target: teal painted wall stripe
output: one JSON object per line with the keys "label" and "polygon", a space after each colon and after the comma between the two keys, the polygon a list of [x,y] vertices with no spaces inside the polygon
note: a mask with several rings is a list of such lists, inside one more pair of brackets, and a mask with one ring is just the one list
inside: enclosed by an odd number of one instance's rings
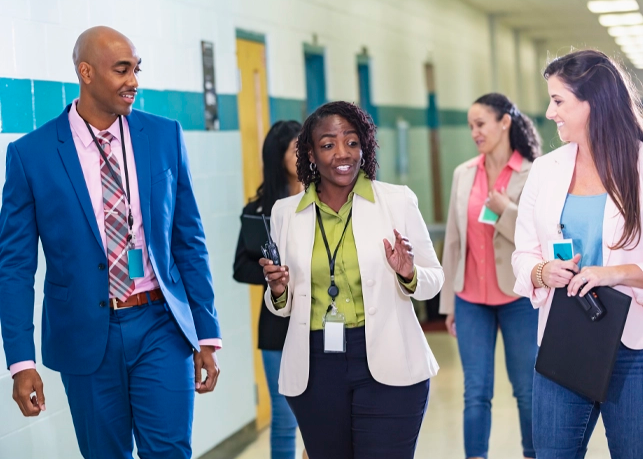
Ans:
{"label": "teal painted wall stripe", "polygon": [[29,132],[33,130],[34,126],[34,115],[32,103],[31,80],[0,79],[0,123],[1,128],[0,132]]}
{"label": "teal painted wall stripe", "polygon": [[439,111],[439,124],[442,126],[468,126],[467,114],[467,110],[444,109]]}
{"label": "teal painted wall stripe", "polygon": [[[0,133],[28,133],[59,115],[66,105],[79,96],[79,84],[36,80],[0,78]],[[183,91],[164,91],[142,88],[136,100],[135,108],[151,113],[178,120],[185,130],[205,130],[203,93]],[[379,127],[395,129],[398,119],[404,119],[413,127],[423,127],[439,125],[445,127],[467,127],[467,110],[443,109],[437,111],[437,124],[435,117],[435,106],[431,107],[431,98],[428,108],[415,108],[383,105],[375,106]],[[280,120],[292,119],[303,122],[305,117],[306,100],[270,97],[269,101],[270,123]],[[237,96],[233,94],[217,94],[220,124],[220,129],[224,131],[239,130]],[[546,121],[542,115],[532,117],[541,132]]]}
{"label": "teal painted wall stripe", "polygon": [[220,130],[225,131],[235,131],[239,130],[238,107],[237,98],[237,94],[218,94],[217,97],[218,111],[220,123]]}
{"label": "teal painted wall stripe", "polygon": [[[37,80],[0,78],[0,133],[27,133],[59,115],[67,104],[79,96],[79,84]],[[147,112],[177,120],[181,123],[184,130],[205,130],[203,92],[197,92],[169,90],[165,91],[141,88],[138,93],[134,107]],[[238,130],[237,96],[233,95],[218,95],[220,124],[221,130]]]}
{"label": "teal painted wall stripe", "polygon": [[306,109],[306,103],[304,100],[280,98],[270,97],[269,106],[270,104],[270,120],[271,125],[280,120],[294,120],[303,123]]}
{"label": "teal painted wall stripe", "polygon": [[409,123],[412,127],[426,127],[428,122],[427,119],[427,112],[426,108],[415,108],[396,106],[380,105],[376,106],[379,120],[379,127],[391,128],[395,128],[399,119],[402,119]]}

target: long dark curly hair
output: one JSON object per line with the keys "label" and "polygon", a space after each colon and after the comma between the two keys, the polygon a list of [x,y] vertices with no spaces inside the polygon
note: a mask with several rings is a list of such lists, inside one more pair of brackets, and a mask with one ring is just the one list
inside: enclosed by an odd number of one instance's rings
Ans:
{"label": "long dark curly hair", "polygon": [[541,139],[531,119],[520,112],[514,103],[504,95],[499,93],[489,93],[478,98],[474,103],[484,105],[490,108],[496,113],[498,122],[506,113],[510,116],[512,121],[509,134],[510,144],[512,150],[517,150],[524,157],[532,162],[542,154],[541,149]]}
{"label": "long dark curly hair", "polygon": [[308,153],[314,150],[312,132],[324,118],[335,115],[342,117],[352,125],[357,132],[361,146],[363,162],[361,168],[370,180],[375,180],[378,165],[376,157],[376,152],[378,145],[375,138],[376,128],[370,116],[355,104],[343,101],[338,101],[323,104],[305,120],[297,141],[297,172],[299,181],[303,183],[306,189],[312,183],[319,184],[320,177],[316,170],[311,170],[311,164]]}

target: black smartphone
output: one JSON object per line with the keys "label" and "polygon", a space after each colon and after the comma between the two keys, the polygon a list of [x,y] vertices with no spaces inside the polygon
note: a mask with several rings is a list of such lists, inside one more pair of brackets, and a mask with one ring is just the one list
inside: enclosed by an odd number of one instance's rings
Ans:
{"label": "black smartphone", "polygon": [[[606,314],[606,310],[599,298],[595,290],[591,289],[587,294],[581,297],[577,294],[575,297],[577,301],[592,321],[598,321]],[[579,292],[583,289],[586,284],[584,284],[579,288]],[[565,261],[560,254],[557,254],[558,258]]]}

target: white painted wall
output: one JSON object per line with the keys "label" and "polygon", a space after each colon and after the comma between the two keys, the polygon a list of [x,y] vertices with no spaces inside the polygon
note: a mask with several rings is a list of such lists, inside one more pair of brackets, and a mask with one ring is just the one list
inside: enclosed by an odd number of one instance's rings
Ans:
{"label": "white painted wall", "polygon": [[[491,80],[488,17],[460,0],[111,0],[0,0],[0,77],[76,82],[70,54],[78,34],[92,25],[109,25],[121,31],[135,43],[143,60],[141,82],[144,88],[201,91],[200,40],[214,41],[217,92],[230,95],[237,92],[235,28],[266,34],[269,92],[272,97],[305,99],[303,42],[311,43],[315,33],[319,45],[326,47],[328,99],[357,100],[356,55],[366,46],[372,59],[372,95],[374,104],[423,108],[426,104],[423,63],[435,63],[439,106],[443,108],[466,110],[474,99],[491,89]],[[254,398],[248,292],[246,287],[235,283],[230,276],[238,228],[238,215],[243,204],[239,132],[186,132],[186,139],[191,159],[197,197],[203,217],[211,253],[218,307],[226,345],[220,355],[223,372],[215,393],[197,398],[193,438],[195,457],[208,450],[254,418]],[[0,459],[65,459],[79,457],[70,417],[58,375],[40,367],[47,387],[47,413],[36,419],[23,419],[11,398],[12,381],[4,367],[4,356],[0,354]],[[410,129],[411,171],[408,184],[418,193],[424,213],[429,213],[428,144],[426,127]],[[473,149],[465,126],[442,129],[443,155],[450,160],[442,166],[448,196],[452,164],[471,155]],[[515,91],[513,40],[510,32],[499,27],[502,82],[508,92]],[[521,47],[525,94],[531,110],[539,109],[533,86],[539,79],[532,79],[534,46],[525,40]],[[391,130],[381,130],[383,179],[397,182],[394,166],[395,133]],[[4,134],[0,136],[0,176],[4,176],[4,155],[7,143],[18,136]],[[37,297],[36,316],[39,320],[43,273],[39,270],[36,287]],[[36,339],[39,346],[40,328],[37,324]]]}

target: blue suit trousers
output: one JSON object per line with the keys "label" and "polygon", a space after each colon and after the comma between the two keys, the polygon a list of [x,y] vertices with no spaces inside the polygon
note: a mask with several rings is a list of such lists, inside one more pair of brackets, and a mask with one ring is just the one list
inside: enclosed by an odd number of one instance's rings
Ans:
{"label": "blue suit trousers", "polygon": [[97,371],[88,375],[61,374],[70,407],[79,446],[85,459],[132,459],[134,436],[140,458],[182,459],[191,457],[191,437],[194,397],[194,368],[192,347],[183,335],[164,302],[156,302],[147,305],[110,311],[109,337],[105,356]]}

